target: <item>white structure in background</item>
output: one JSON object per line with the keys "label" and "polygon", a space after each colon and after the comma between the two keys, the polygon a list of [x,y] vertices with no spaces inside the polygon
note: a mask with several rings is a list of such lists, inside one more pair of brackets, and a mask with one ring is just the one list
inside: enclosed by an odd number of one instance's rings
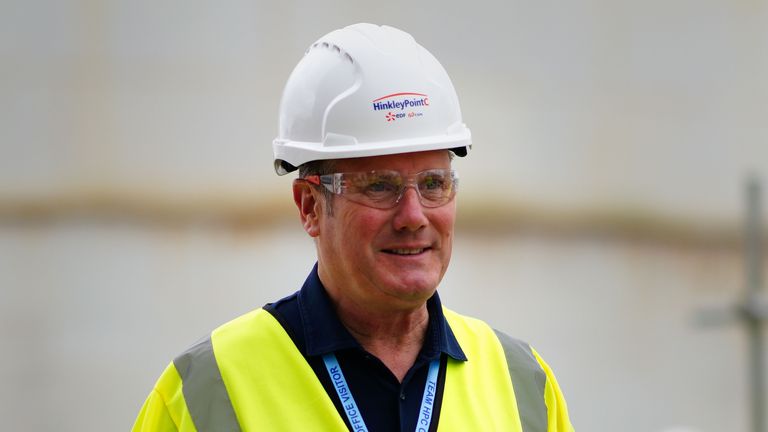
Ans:
{"label": "white structure in background", "polygon": [[304,44],[331,28],[362,21],[387,23],[410,31],[442,60],[460,94],[465,122],[473,126],[473,158],[454,162],[462,177],[454,260],[440,290],[445,302],[535,344],[558,372],[577,430],[601,432],[647,432],[679,424],[701,432],[748,431],[747,341],[737,326],[703,330],[695,324],[695,312],[704,304],[728,304],[744,292],[742,253],[734,235],[741,220],[741,181],[748,170],[768,178],[768,64],[767,9],[754,2],[655,1],[607,3],[595,0],[478,5],[392,1],[376,11],[355,2],[229,2],[215,5],[177,1],[37,2],[11,0],[0,15],[0,288],[0,415],[7,429],[75,431],[120,430],[130,425],[161,364],[220,322],[297,289],[311,263],[312,247],[294,220],[287,179],[273,176],[270,143],[275,134],[279,91]]}

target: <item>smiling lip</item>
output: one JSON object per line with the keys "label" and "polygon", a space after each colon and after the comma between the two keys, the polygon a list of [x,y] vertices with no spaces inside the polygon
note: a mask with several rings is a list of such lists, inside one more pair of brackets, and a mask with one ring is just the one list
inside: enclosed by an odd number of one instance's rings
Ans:
{"label": "smiling lip", "polygon": [[426,251],[432,249],[429,247],[424,247],[420,248],[401,248],[383,249],[383,252],[394,255],[405,256],[418,255]]}

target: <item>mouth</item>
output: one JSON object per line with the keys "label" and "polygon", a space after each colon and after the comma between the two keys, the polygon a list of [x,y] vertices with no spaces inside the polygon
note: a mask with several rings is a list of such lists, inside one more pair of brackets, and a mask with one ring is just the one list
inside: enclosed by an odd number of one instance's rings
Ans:
{"label": "mouth", "polygon": [[383,252],[388,254],[400,256],[407,256],[418,255],[424,253],[432,248],[426,247],[428,248],[402,248],[388,249],[384,249]]}

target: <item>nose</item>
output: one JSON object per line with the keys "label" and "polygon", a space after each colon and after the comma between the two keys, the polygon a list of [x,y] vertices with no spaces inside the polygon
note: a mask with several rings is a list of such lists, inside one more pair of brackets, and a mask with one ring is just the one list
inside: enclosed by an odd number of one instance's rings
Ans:
{"label": "nose", "polygon": [[428,225],[429,221],[420,202],[418,193],[415,187],[407,187],[404,191],[402,196],[395,208],[395,214],[393,219],[394,227],[397,231],[405,230],[414,232]]}

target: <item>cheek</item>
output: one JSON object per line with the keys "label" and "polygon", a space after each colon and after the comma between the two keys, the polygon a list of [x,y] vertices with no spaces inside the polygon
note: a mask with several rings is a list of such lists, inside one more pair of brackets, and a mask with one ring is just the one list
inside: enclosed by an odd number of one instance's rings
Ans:
{"label": "cheek", "polygon": [[364,208],[362,209],[346,209],[347,211],[338,214],[335,228],[337,238],[347,246],[356,246],[352,252],[356,252],[363,248],[375,238],[381,230],[385,223],[386,219],[381,212],[373,211]]}
{"label": "cheek", "polygon": [[455,219],[455,203],[449,204],[444,207],[439,209],[440,211],[435,214],[432,220],[433,224],[444,238],[448,239],[452,238],[453,234]]}
{"label": "cheek", "polygon": [[386,213],[379,210],[371,209],[359,206],[348,213],[343,219],[343,224],[344,228],[352,229],[363,235],[369,235],[373,232],[378,231],[382,225],[386,220]]}

